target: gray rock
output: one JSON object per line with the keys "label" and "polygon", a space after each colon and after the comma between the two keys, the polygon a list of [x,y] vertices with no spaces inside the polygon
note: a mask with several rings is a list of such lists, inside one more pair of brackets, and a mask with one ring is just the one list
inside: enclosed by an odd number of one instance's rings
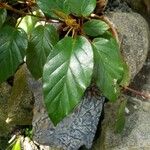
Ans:
{"label": "gray rock", "polygon": [[108,0],[108,3],[105,11],[108,12],[113,11],[114,12],[118,11],[123,12],[131,12],[132,11],[130,7],[128,6],[126,2],[124,2],[121,0]]}
{"label": "gray rock", "polygon": [[74,112],[67,117],[55,127],[53,125],[48,116],[43,104],[42,91],[41,84],[37,82],[32,82],[34,81],[30,80],[31,86],[34,93],[35,101],[34,113],[33,122],[34,135],[33,139],[37,142],[44,145],[48,145],[55,148],[60,148],[66,150],[78,150],[81,146],[85,145],[88,149],[92,146],[92,142],[94,138],[97,127],[98,122],[101,114],[102,108],[104,101],[104,97],[98,96],[97,97],[93,96],[92,96],[90,92],[87,92],[83,99],[83,100],[75,110]]}
{"label": "gray rock", "polygon": [[122,52],[123,55],[127,64],[128,64],[132,79],[134,78],[136,74],[140,71],[143,66],[146,59],[149,48],[149,29],[148,24],[144,18],[139,14],[135,13],[129,13],[117,12],[113,12],[108,15],[108,16],[115,26],[119,34],[121,44]]}
{"label": "gray rock", "polygon": [[115,134],[114,129],[116,109],[116,102],[115,104],[111,104],[109,103],[105,105],[105,118],[102,124],[102,132],[101,136],[99,140],[93,149],[98,150],[149,150],[150,148],[150,109],[146,109],[145,111],[145,106],[146,104],[140,100],[132,97],[127,97],[128,101],[127,109],[128,108],[129,109],[129,113],[126,116],[126,120],[125,127],[122,133],[120,134]]}
{"label": "gray rock", "polygon": [[30,125],[32,124],[33,110],[32,112],[33,107],[33,103],[34,103],[33,99],[33,95],[31,91],[29,89],[27,82],[27,70],[25,65],[23,65],[17,72],[15,75],[13,87],[9,85],[9,84],[5,82],[0,85],[0,136],[8,137],[6,136],[14,129],[16,125]]}
{"label": "gray rock", "polygon": [[[24,150],[38,150],[38,148],[30,138],[26,137],[24,138],[25,137],[21,137],[21,146],[23,149]],[[42,149],[45,150],[47,149]]]}
{"label": "gray rock", "polygon": [[150,50],[146,61],[142,69],[137,75],[134,79],[131,85],[136,89],[137,89],[142,92],[146,94],[146,95],[150,97]]}

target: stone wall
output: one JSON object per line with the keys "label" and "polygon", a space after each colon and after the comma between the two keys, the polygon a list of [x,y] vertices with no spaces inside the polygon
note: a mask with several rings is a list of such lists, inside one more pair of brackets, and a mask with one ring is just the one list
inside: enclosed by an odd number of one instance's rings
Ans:
{"label": "stone wall", "polygon": [[[88,149],[92,146],[94,138],[104,102],[104,97],[101,96],[88,98],[87,94],[84,96],[83,101],[74,112],[55,128],[49,119],[43,103],[43,99],[41,83],[42,82],[34,80],[24,64],[20,68],[15,74],[13,87],[5,82],[0,85],[0,137],[6,135],[12,131],[16,125],[33,125],[34,135],[33,140],[41,144],[48,145],[44,148],[40,145],[35,148],[42,147],[38,149],[63,149],[68,150],[72,149],[76,150],[85,145]],[[150,33],[147,21],[139,14],[134,12],[124,2],[121,6],[119,0],[111,13],[109,8],[106,14],[111,21],[112,21],[118,32],[121,45],[122,53],[129,67],[131,78],[133,88],[142,90],[149,94],[150,92],[150,55],[148,55],[150,43],[149,39]],[[130,94],[130,96],[126,96],[128,103],[126,109],[126,122],[124,130],[121,134],[115,134],[114,131],[115,117],[119,102],[114,104],[110,103],[106,103],[104,107],[104,118],[102,125],[100,136],[94,143],[92,150],[134,150],[142,150],[140,149],[149,150],[150,148],[150,130],[149,126],[150,122],[150,103],[148,99],[144,101],[141,97]],[[149,1],[134,0],[128,1],[123,1],[126,2],[134,9],[140,11],[142,8],[143,12],[149,14]],[[24,139],[25,143],[35,143],[28,140],[29,139]],[[149,56],[145,62],[147,55]],[[34,108],[32,107],[34,102]]]}

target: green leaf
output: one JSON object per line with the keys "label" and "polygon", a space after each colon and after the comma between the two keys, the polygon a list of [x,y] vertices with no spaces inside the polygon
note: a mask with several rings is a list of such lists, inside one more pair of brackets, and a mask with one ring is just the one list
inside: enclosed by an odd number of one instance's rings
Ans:
{"label": "green leaf", "polygon": [[96,6],[96,0],[68,0],[70,11],[71,13],[77,16],[89,16],[94,10]]}
{"label": "green leaf", "polygon": [[131,76],[129,72],[129,68],[125,61],[123,59],[122,62],[123,60],[123,65],[124,71],[123,78],[120,84],[122,87],[127,87],[129,85],[131,78]]}
{"label": "green leaf", "polygon": [[1,28],[6,19],[7,15],[7,11],[4,9],[0,9],[0,28]]}
{"label": "green leaf", "polygon": [[59,122],[73,110],[77,104],[81,101],[81,97],[82,97],[85,90],[89,85],[91,81],[93,68],[93,54],[92,47],[88,40],[85,37],[79,36],[74,39],[70,37],[66,37],[57,43],[52,52],[49,56],[47,62],[44,67],[43,78],[44,99],[48,112],[49,116],[55,125]]}
{"label": "green leaf", "polygon": [[16,138],[15,140],[14,140],[10,143],[9,144],[7,148],[5,149],[8,150],[12,150],[12,149],[15,144],[17,140]]}
{"label": "green leaf", "polygon": [[97,85],[103,93],[109,100],[114,101],[116,100],[119,94],[119,85],[118,85],[121,81],[122,80],[124,71],[122,61],[119,50],[119,47],[115,39],[111,38],[109,39],[101,38],[97,38],[93,40],[94,58],[95,64],[94,73],[94,77]]}
{"label": "green leaf", "polygon": [[27,36],[25,32],[21,29],[16,29],[12,27],[8,26],[4,26],[6,27],[1,28],[0,33],[0,69],[0,83],[4,81],[9,77],[14,74],[16,70],[20,63],[22,63],[25,55],[25,51],[27,48],[28,43],[27,42]]}
{"label": "green leaf", "polygon": [[58,18],[58,17],[55,13],[55,11],[59,11],[66,14],[69,14],[68,0],[37,0],[37,3],[41,10],[48,15],[54,18]]}
{"label": "green leaf", "polygon": [[[19,25],[18,27],[23,29],[27,34],[30,34],[33,29],[38,21],[39,21],[39,18],[33,16],[27,15],[25,17],[21,18],[18,19],[17,22]],[[33,12],[34,15],[36,15],[40,16],[40,12],[38,11]]]}
{"label": "green leaf", "polygon": [[21,150],[21,143],[20,138],[18,138],[12,149],[13,150]]}
{"label": "green leaf", "polygon": [[125,109],[127,102],[127,100],[123,99],[122,100],[120,103],[119,108],[117,114],[117,116],[115,124],[115,130],[117,133],[121,133],[123,131],[125,123]]}
{"label": "green leaf", "polygon": [[109,27],[105,22],[100,20],[93,19],[89,21],[88,21],[83,24],[83,29],[84,31],[87,35],[95,37],[103,34],[109,29]]}
{"label": "green leaf", "polygon": [[29,40],[29,46],[28,46],[26,59],[28,68],[34,77],[37,79],[41,77],[42,77],[43,71],[43,67],[46,62],[47,57],[52,50],[53,46],[58,42],[59,38],[59,36],[56,29],[53,25],[46,25],[44,26],[40,25],[36,27],[31,34],[31,36]]}

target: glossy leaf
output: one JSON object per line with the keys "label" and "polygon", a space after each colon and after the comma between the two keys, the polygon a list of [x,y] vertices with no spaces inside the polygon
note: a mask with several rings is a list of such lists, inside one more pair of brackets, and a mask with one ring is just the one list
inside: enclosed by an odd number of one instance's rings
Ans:
{"label": "glossy leaf", "polygon": [[20,138],[18,138],[12,149],[13,150],[21,150],[21,143]]}
{"label": "glossy leaf", "polygon": [[8,26],[4,26],[6,27],[1,28],[0,33],[0,69],[0,83],[4,81],[9,77],[14,74],[17,68],[23,61],[25,55],[25,51],[27,48],[28,43],[27,42],[27,36],[25,32],[21,29],[16,29],[12,27]]}
{"label": "glossy leaf", "polygon": [[7,11],[4,9],[0,9],[0,26],[1,28],[6,19],[7,15]]}
{"label": "glossy leaf", "polygon": [[127,102],[127,100],[123,99],[122,100],[120,103],[119,108],[117,112],[117,116],[115,124],[115,130],[117,133],[121,133],[123,131],[125,124],[125,109]]}
{"label": "glossy leaf", "polygon": [[83,28],[84,31],[87,35],[95,37],[103,34],[109,29],[109,27],[105,22],[100,20],[93,19],[84,23]]}
{"label": "glossy leaf", "polygon": [[94,76],[97,85],[103,93],[109,100],[114,101],[116,100],[118,95],[119,95],[119,84],[121,81],[122,80],[124,71],[122,61],[119,50],[119,47],[115,39],[111,38],[107,39],[103,38],[95,38],[93,42],[94,55],[95,67],[94,72]]}
{"label": "glossy leaf", "polygon": [[47,57],[51,51],[54,45],[58,42],[59,36],[56,29],[53,25],[46,25],[44,26],[40,25],[35,28],[31,34],[31,36],[29,40],[29,45],[27,51],[27,55],[26,59],[28,68],[34,77],[37,79],[41,77],[43,72],[43,67],[46,61]]}
{"label": "glossy leaf", "polygon": [[59,11],[66,14],[69,14],[68,0],[37,0],[37,3],[41,10],[48,15],[54,18],[58,18],[59,16],[58,17],[55,13],[55,11]]}
{"label": "glossy leaf", "polygon": [[66,37],[60,41],[58,43],[54,48],[52,52],[49,56],[47,62],[44,67],[43,78],[44,99],[48,112],[49,116],[55,125],[59,122],[72,111],[75,106],[81,101],[81,97],[82,97],[85,90],[89,85],[91,81],[92,74],[93,68],[93,53],[91,45],[85,37],[79,36],[74,39],[70,37]]}
{"label": "glossy leaf", "polygon": [[77,16],[89,16],[94,10],[96,6],[96,0],[68,0],[70,11],[71,13]]}

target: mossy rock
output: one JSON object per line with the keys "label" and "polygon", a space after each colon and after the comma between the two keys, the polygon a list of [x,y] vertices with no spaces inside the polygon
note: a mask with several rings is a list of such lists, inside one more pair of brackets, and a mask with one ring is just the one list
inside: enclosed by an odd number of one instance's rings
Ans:
{"label": "mossy rock", "polygon": [[6,83],[2,83],[0,86],[0,136],[4,136],[4,135],[8,134],[9,130],[10,130],[10,126],[6,123],[7,115],[7,106],[8,100],[10,96],[11,90],[11,86]]}
{"label": "mossy rock", "polygon": [[33,102],[33,97],[32,93],[29,88],[28,85],[28,71],[25,64],[16,72],[14,79],[14,86],[13,84],[11,95],[8,101],[8,107],[9,105],[8,112],[8,116],[7,121],[9,124],[22,125],[31,125],[32,123],[32,116]]}

